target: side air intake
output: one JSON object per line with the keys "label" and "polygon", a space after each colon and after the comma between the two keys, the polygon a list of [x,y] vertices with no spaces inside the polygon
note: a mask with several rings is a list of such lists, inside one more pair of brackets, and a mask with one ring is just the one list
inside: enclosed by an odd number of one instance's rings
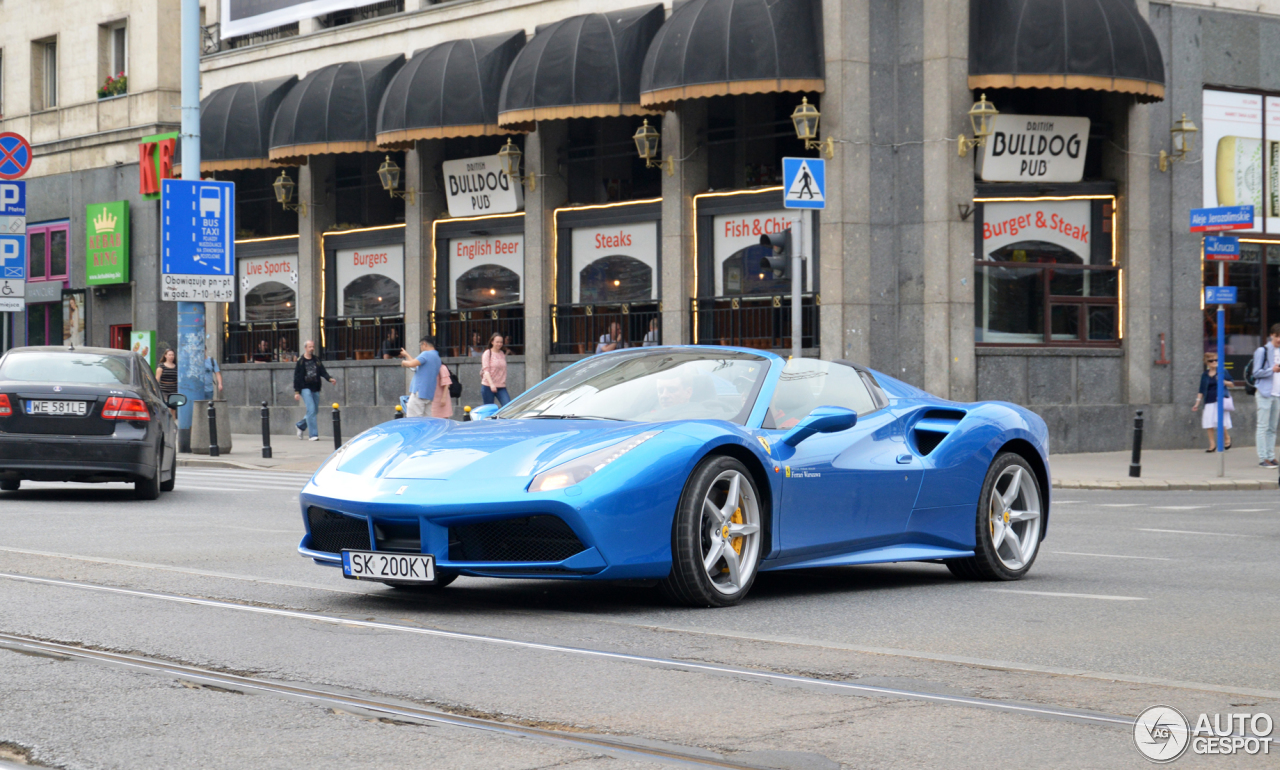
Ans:
{"label": "side air intake", "polygon": [[964,411],[944,409],[933,409],[925,412],[921,418],[916,421],[911,430],[911,436],[918,454],[922,456],[927,456],[957,427],[965,415]]}

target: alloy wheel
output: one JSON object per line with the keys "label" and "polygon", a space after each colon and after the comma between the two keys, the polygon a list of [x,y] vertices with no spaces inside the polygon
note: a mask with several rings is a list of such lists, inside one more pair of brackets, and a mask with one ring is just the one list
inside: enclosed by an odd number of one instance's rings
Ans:
{"label": "alloy wheel", "polygon": [[996,556],[1004,567],[1014,571],[1022,569],[1034,556],[1038,546],[1041,523],[1041,502],[1036,479],[1017,464],[1006,467],[993,485],[989,503],[989,526],[992,545]]}
{"label": "alloy wheel", "polygon": [[740,471],[725,470],[712,482],[703,500],[701,533],[703,566],[714,588],[722,594],[731,595],[739,593],[754,573],[761,542],[760,508],[752,486]]}

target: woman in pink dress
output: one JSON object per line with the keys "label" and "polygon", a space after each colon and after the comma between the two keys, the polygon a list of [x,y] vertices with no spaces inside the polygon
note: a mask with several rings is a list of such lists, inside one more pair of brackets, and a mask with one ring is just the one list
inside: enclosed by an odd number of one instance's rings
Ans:
{"label": "woman in pink dress", "polygon": [[430,408],[430,417],[450,419],[453,414],[453,402],[448,389],[452,382],[451,374],[447,365],[442,364],[438,373],[437,382]]}
{"label": "woman in pink dress", "polygon": [[495,333],[490,337],[488,346],[482,355],[482,400],[485,405],[492,404],[496,401],[504,407],[510,400],[506,387],[507,371],[506,350],[503,336],[499,333]]}

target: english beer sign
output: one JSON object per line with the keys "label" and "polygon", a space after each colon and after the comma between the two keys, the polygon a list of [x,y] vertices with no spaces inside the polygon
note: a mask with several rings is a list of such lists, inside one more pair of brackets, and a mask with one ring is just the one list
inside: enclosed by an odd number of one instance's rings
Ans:
{"label": "english beer sign", "polygon": [[503,172],[499,157],[495,155],[443,162],[442,167],[450,216],[459,217],[492,214],[512,213],[522,210],[524,205],[523,186]]}
{"label": "english beer sign", "polygon": [[1051,116],[1011,115],[999,114],[992,120],[992,133],[985,141],[981,173],[982,181],[1042,182],[1078,182],[1082,178],[1090,126],[1089,118]]}

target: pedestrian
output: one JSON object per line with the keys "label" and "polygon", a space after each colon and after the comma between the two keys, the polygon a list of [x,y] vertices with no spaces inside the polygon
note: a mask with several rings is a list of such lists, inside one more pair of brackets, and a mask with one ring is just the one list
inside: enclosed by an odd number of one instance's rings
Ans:
{"label": "pedestrian", "polygon": [[661,343],[660,338],[659,321],[656,317],[650,320],[649,329],[642,340],[642,346],[645,347],[659,346]]}
{"label": "pedestrian", "polygon": [[1276,373],[1280,371],[1280,323],[1271,326],[1268,342],[1254,352],[1252,371],[1256,390],[1256,447],[1260,466],[1271,468],[1280,467],[1275,453],[1277,425],[1280,420],[1280,377]]}
{"label": "pedestrian", "polygon": [[416,369],[411,381],[406,417],[425,417],[429,415],[435,394],[442,362],[431,337],[423,336],[420,340],[420,354],[414,358],[404,349],[400,350],[401,367]]}
{"label": "pedestrian", "polygon": [[430,416],[437,418],[450,419],[453,415],[454,406],[449,390],[452,380],[451,372],[446,364],[441,364],[430,409]]}
{"label": "pedestrian", "polygon": [[[1218,357],[1215,353],[1204,353],[1205,369],[1202,373],[1199,391],[1191,411],[1203,409],[1201,423],[1208,437],[1209,445],[1207,452],[1216,452],[1217,404],[1218,385],[1217,381]],[[1231,413],[1235,409],[1230,393],[1224,393],[1223,406],[1224,450],[1228,450],[1232,447],[1229,432],[1232,426]],[[1224,378],[1224,386],[1229,385],[1231,381]]]}
{"label": "pedestrian", "polygon": [[257,350],[253,356],[253,361],[263,363],[272,361],[273,356],[268,340],[264,339],[259,341]]}
{"label": "pedestrian", "polygon": [[203,382],[204,400],[210,401],[214,400],[219,393],[222,392],[224,387],[219,365],[212,357],[206,357],[204,364]]}
{"label": "pedestrian", "polygon": [[281,335],[276,352],[276,358],[278,362],[292,362],[296,361],[296,357],[291,348],[286,337]]}
{"label": "pedestrian", "polygon": [[482,356],[485,348],[482,344],[482,338],[480,332],[474,330],[471,335],[471,340],[468,346],[467,357],[476,356]]}
{"label": "pedestrian", "polygon": [[[161,392],[166,402],[171,394],[178,393],[178,377],[176,353],[171,349],[166,349],[162,356],[161,362],[155,373]],[[177,414],[176,410],[171,408],[171,412],[176,419]]]}
{"label": "pedestrian", "polygon": [[506,387],[507,367],[505,341],[502,333],[495,333],[490,336],[488,346],[481,358],[482,367],[481,390],[483,404],[494,404],[495,398],[502,407],[511,401]]}
{"label": "pedestrian", "polygon": [[610,352],[626,346],[622,338],[622,330],[620,324],[615,321],[610,323],[609,333],[601,336],[595,352],[598,354],[606,352]]}
{"label": "pedestrian", "polygon": [[306,438],[311,441],[318,441],[318,422],[317,418],[322,381],[326,380],[332,385],[336,385],[336,379],[331,377],[315,353],[315,341],[307,340],[304,345],[304,352],[295,365],[294,379],[295,401],[302,401],[306,409],[305,417],[296,423],[297,435],[300,440],[304,438],[304,427],[307,432]]}
{"label": "pedestrian", "polygon": [[396,326],[391,326],[380,350],[379,357],[385,360],[395,359],[399,357],[399,353],[403,348],[403,343],[399,337]]}

